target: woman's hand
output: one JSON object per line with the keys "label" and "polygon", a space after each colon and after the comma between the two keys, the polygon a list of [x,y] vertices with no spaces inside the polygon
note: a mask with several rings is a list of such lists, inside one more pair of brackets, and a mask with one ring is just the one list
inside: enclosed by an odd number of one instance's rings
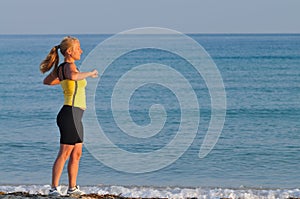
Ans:
{"label": "woman's hand", "polygon": [[98,72],[95,68],[92,72],[91,70],[91,76],[89,77],[96,78],[98,77]]}

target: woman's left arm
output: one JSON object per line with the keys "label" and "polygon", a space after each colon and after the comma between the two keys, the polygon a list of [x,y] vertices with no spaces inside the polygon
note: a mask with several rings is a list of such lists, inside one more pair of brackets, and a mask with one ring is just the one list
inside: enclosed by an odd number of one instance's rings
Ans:
{"label": "woman's left arm", "polygon": [[45,77],[43,81],[43,84],[48,85],[56,85],[60,83],[59,77],[58,79],[56,72],[55,74],[53,70],[52,72]]}

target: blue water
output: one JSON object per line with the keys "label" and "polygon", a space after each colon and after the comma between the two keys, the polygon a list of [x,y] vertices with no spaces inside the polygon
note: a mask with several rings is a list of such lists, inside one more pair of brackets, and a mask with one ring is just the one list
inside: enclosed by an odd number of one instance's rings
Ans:
{"label": "blue water", "polygon": [[[253,34],[213,35],[193,34],[189,36],[201,44],[213,59],[220,72],[224,82],[227,99],[226,119],[221,136],[212,151],[204,159],[199,159],[198,153],[210,120],[209,94],[204,82],[200,77],[195,77],[188,67],[178,68],[183,75],[192,74],[190,79],[201,103],[201,120],[198,132],[193,142],[186,152],[174,163],[162,169],[147,173],[133,174],[115,170],[100,162],[84,147],[78,179],[79,185],[122,185],[215,187],[298,188],[300,184],[300,143],[300,35],[260,35]],[[42,84],[43,76],[39,71],[39,64],[52,47],[58,43],[64,35],[0,35],[0,69],[1,73],[0,84],[0,184],[49,184],[51,180],[51,168],[59,147],[59,135],[55,120],[63,100],[60,86],[48,87]],[[172,125],[164,128],[160,134],[148,139],[134,139],[119,132],[113,132],[107,136],[122,149],[139,153],[155,151],[172,140],[178,127],[180,111],[177,106],[176,97],[168,90],[158,85],[140,87],[130,104],[132,119],[139,125],[147,125],[149,121],[148,109],[151,103],[160,103],[165,106],[169,116],[166,123]],[[124,64],[122,68],[112,66],[105,80],[113,84],[132,63],[141,64],[148,59],[139,60],[134,52],[118,61]],[[76,63],[79,67],[90,51],[100,42],[106,39],[111,35],[75,35],[80,39],[83,52],[82,59]],[[109,84],[105,89],[99,86],[95,99],[102,102],[96,105],[99,122],[103,121],[109,112],[109,100],[102,96],[109,95]],[[139,54],[146,53],[151,59],[164,64],[181,62],[170,54],[150,50]],[[106,122],[103,127],[107,130],[115,128],[115,122]],[[61,180],[62,184],[67,184],[67,175],[65,170]]]}

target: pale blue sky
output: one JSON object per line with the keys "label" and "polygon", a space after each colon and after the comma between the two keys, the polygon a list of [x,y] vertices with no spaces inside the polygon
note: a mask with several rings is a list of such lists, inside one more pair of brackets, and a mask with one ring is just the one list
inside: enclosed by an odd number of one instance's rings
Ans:
{"label": "pale blue sky", "polygon": [[52,0],[48,1],[42,0],[0,0],[0,23],[1,25],[0,34],[51,34],[55,33],[70,34],[93,33],[115,33],[134,28],[150,26],[160,27],[173,29],[185,33],[300,33],[300,0],[79,0]]}

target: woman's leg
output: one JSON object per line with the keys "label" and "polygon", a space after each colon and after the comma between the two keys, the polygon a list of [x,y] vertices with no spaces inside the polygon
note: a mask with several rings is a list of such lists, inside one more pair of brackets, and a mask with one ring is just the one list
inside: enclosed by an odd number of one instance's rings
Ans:
{"label": "woman's leg", "polygon": [[60,144],[60,149],[57,157],[54,163],[52,170],[52,187],[56,187],[59,185],[59,181],[64,167],[66,161],[69,157],[75,147],[73,146],[75,145]]}
{"label": "woman's leg", "polygon": [[78,171],[80,158],[82,154],[82,143],[76,143],[70,156],[70,158],[68,164],[68,170],[69,184],[69,188],[72,188],[76,186],[77,184],[76,185]]}

